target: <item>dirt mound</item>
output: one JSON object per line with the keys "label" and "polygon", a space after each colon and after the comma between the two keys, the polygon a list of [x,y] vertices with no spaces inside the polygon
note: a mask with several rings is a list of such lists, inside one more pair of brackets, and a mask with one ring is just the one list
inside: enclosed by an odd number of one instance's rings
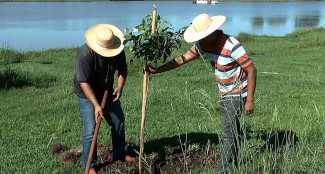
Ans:
{"label": "dirt mound", "polygon": [[60,144],[62,143],[57,143],[57,144],[53,146],[52,150],[52,154],[55,155],[63,152],[69,150],[67,146]]}
{"label": "dirt mound", "polygon": [[81,157],[82,152],[67,152],[63,154],[61,160],[63,163],[68,164],[73,164],[77,162],[75,161],[79,160],[77,159]]}
{"label": "dirt mound", "polygon": [[[166,174],[175,173],[186,173],[193,169],[199,170],[203,170],[212,169],[217,165],[217,162],[220,156],[220,151],[215,149],[209,148],[208,147],[202,148],[195,146],[176,146],[172,147],[166,147],[164,154],[143,154],[142,164],[143,166],[143,173]],[[136,162],[132,163],[127,163],[122,161],[118,161],[112,162],[112,152],[109,145],[105,145],[101,143],[98,143],[97,148],[98,161],[97,166],[97,171],[109,171],[113,173],[122,173],[135,174],[139,173],[138,158],[138,152],[140,148],[129,142],[126,142],[126,148],[127,154],[131,156],[136,157]],[[61,161],[66,164],[70,164],[73,165],[81,156],[81,150],[76,150],[74,151],[68,151],[63,153]],[[60,144],[58,144],[53,147],[53,149],[67,149],[67,147]],[[62,150],[58,150],[58,152],[63,152]]]}

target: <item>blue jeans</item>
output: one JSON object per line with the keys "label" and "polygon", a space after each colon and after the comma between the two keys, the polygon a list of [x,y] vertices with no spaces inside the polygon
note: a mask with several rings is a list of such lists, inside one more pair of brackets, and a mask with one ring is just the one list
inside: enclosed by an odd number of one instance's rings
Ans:
{"label": "blue jeans", "polygon": [[240,124],[240,117],[242,113],[246,101],[246,97],[242,99],[239,95],[238,97],[226,97],[221,99],[220,104],[223,118],[221,126],[222,132],[222,148],[221,157],[219,163],[217,167],[218,171],[226,170],[231,168],[233,166],[237,166],[239,162],[240,158],[240,147],[242,135]]}
{"label": "blue jeans", "polygon": [[[113,148],[113,161],[120,160],[124,160],[126,155],[125,148],[125,137],[124,122],[125,118],[119,101],[113,102],[108,98],[106,104],[104,108],[104,117],[109,125],[111,126],[111,132]],[[82,162],[84,167],[86,167],[88,158],[93,136],[94,131],[96,124],[94,116],[94,107],[92,103],[86,98],[78,97],[78,101],[82,124],[83,124],[82,141]],[[92,159],[90,168],[93,169],[97,161],[97,149],[95,147]]]}

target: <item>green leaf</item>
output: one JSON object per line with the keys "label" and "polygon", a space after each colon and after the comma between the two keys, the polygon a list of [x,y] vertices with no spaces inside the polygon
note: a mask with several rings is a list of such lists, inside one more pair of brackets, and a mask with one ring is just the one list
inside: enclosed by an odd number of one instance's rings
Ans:
{"label": "green leaf", "polygon": [[170,22],[161,20],[161,16],[157,14],[156,27],[155,33],[153,36],[151,33],[152,13],[149,13],[142,19],[142,23],[136,27],[138,31],[137,35],[135,35],[131,32],[126,32],[126,38],[127,42],[130,42],[130,48],[129,48],[132,52],[134,59],[138,59],[147,58],[149,62],[147,63],[153,62],[157,63],[157,61],[161,60],[165,61],[171,55],[174,50],[178,48],[179,44],[175,44],[181,42],[180,32],[172,32],[174,28],[168,27],[171,26]]}

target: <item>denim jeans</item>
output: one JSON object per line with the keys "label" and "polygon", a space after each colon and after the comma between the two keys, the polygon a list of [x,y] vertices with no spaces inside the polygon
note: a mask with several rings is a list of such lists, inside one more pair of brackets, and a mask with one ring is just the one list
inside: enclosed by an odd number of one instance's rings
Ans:
{"label": "denim jeans", "polygon": [[[125,137],[124,122],[125,118],[119,101],[113,102],[108,98],[106,104],[104,108],[104,117],[107,122],[111,127],[111,133],[113,148],[113,161],[120,160],[124,160],[126,154],[125,149]],[[92,141],[94,131],[96,124],[94,116],[94,107],[92,103],[86,98],[78,97],[78,101],[81,119],[83,125],[82,140],[82,162],[84,167],[86,167],[89,153]],[[97,161],[97,149],[95,147],[92,159],[90,168],[94,168]]]}
{"label": "denim jeans", "polygon": [[240,158],[240,146],[241,142],[242,134],[240,123],[240,117],[244,108],[244,105],[246,101],[246,97],[242,99],[240,96],[236,97],[225,97],[221,99],[220,104],[223,118],[221,126],[222,132],[222,148],[221,157],[219,163],[217,167],[218,171],[226,170],[238,165]]}

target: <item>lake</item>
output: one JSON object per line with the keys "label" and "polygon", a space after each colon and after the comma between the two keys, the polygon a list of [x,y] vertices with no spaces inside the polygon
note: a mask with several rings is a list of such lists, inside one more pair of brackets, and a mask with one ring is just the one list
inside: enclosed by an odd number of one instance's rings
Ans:
{"label": "lake", "polygon": [[211,16],[216,15],[225,15],[228,19],[221,28],[228,34],[235,36],[240,32],[244,32],[261,35],[282,36],[297,30],[306,28],[325,27],[325,1],[301,2],[223,2],[213,5],[204,5],[192,4],[191,1],[123,1],[115,2],[0,2],[0,46],[13,49],[18,51],[39,50],[50,48],[81,46],[84,42],[84,34],[87,29],[93,25],[99,23],[109,23],[115,25],[123,31],[126,28],[133,28],[140,24],[145,15],[152,12],[154,8],[153,3],[157,6],[158,14],[163,20],[171,22],[175,31],[185,26],[189,25],[194,17],[201,13],[206,13]]}

